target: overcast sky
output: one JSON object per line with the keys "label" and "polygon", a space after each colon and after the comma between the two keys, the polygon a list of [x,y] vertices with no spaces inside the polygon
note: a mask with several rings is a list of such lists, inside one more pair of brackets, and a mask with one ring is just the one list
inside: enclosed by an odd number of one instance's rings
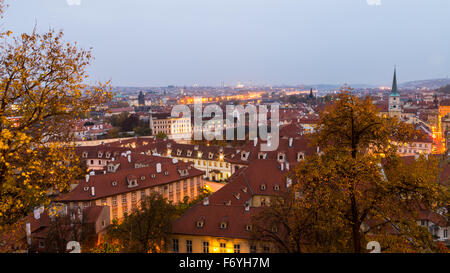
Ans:
{"label": "overcast sky", "polygon": [[93,80],[112,80],[112,84],[118,86],[144,86],[189,85],[197,84],[206,85],[235,84],[239,81],[260,84],[308,84],[327,83],[331,84],[360,83],[390,85],[394,66],[397,63],[399,82],[423,79],[447,77],[450,73],[450,0],[444,0],[31,0],[7,0],[9,7],[6,11],[2,27],[18,33],[31,31],[36,23],[39,32],[52,28],[64,30],[66,40],[76,41],[85,48],[92,47],[95,60],[89,70]]}

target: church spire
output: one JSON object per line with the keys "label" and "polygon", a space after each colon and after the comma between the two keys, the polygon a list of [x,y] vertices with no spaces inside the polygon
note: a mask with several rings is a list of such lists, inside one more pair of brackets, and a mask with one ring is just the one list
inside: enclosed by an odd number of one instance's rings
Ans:
{"label": "church spire", "polygon": [[399,95],[397,85],[396,69],[396,66],[394,69],[393,83],[392,88],[391,95]]}
{"label": "church spire", "polygon": [[310,90],[309,98],[312,99],[314,98],[313,91],[312,87]]}

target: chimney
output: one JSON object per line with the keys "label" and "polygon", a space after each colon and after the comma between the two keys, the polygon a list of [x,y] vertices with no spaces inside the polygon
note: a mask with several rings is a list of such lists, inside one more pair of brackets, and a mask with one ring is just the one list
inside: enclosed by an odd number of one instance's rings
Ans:
{"label": "chimney", "polygon": [[318,145],[317,147],[317,154],[321,153],[320,152],[320,149]]}
{"label": "chimney", "polygon": [[245,202],[245,211],[249,211],[250,209],[250,204],[247,200],[247,202]]}
{"label": "chimney", "polygon": [[258,142],[258,138],[256,136],[254,139],[254,147],[256,147]]}
{"label": "chimney", "polygon": [[33,212],[34,216],[34,217],[36,220],[40,219],[40,213],[41,215],[40,208],[35,208]]}
{"label": "chimney", "polygon": [[284,171],[284,165],[285,164],[281,163],[281,171]]}
{"label": "chimney", "polygon": [[157,163],[156,166],[156,171],[157,173],[161,173],[162,169],[161,171],[161,163]]}
{"label": "chimney", "polygon": [[92,196],[95,196],[95,188],[93,187],[91,187],[91,192]]}
{"label": "chimney", "polygon": [[203,200],[203,204],[204,206],[208,206],[209,204],[209,198],[207,197],[206,196]]}
{"label": "chimney", "polygon": [[291,138],[293,137],[289,138],[289,147],[292,147],[293,145],[293,138]]}
{"label": "chimney", "polygon": [[31,245],[31,226],[29,222],[27,222],[26,225],[26,230],[27,244],[30,245]]}
{"label": "chimney", "polygon": [[292,179],[291,178],[287,178],[286,185],[287,189],[288,188],[292,185]]}
{"label": "chimney", "polygon": [[128,162],[131,163],[131,157],[132,156],[128,155]]}
{"label": "chimney", "polygon": [[286,162],[286,170],[289,171],[289,164],[290,163]]}
{"label": "chimney", "polygon": [[86,176],[86,182],[89,182],[90,175],[88,174],[86,174],[85,178]]}

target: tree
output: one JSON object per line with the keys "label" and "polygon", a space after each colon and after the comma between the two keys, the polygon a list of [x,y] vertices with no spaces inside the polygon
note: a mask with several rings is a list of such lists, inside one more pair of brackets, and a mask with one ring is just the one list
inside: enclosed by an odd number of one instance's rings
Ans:
{"label": "tree", "polygon": [[128,132],[133,130],[139,123],[139,118],[137,115],[133,114],[131,114],[124,120],[123,121],[120,126],[122,132]]}
{"label": "tree", "polygon": [[69,241],[75,241],[80,242],[82,251],[89,249],[95,244],[96,236],[94,223],[88,223],[80,216],[84,213],[80,210],[78,211],[71,209],[67,215],[53,215],[49,226],[45,243],[46,252],[59,253],[66,253],[67,251],[66,247]]}
{"label": "tree", "polygon": [[[295,170],[295,185],[283,196],[276,198],[271,207],[255,218],[256,234],[273,242],[284,252],[364,252],[364,244],[374,238],[381,243],[384,251],[433,251],[432,238],[427,230],[417,225],[417,213],[419,209],[434,211],[448,204],[449,198],[448,190],[438,183],[438,165],[436,159],[423,156],[407,164],[395,154],[396,147],[390,140],[394,138],[405,141],[415,133],[409,126],[400,123],[395,119],[386,119],[380,116],[368,98],[361,100],[346,92],[342,92],[337,98],[322,114],[316,131],[311,140],[322,149],[320,155],[311,156],[299,163]],[[266,223],[278,226],[275,233]]]}
{"label": "tree", "polygon": [[133,130],[137,136],[151,136],[152,132],[150,128],[147,126],[148,127],[143,127],[139,126],[141,127],[135,127]]}
{"label": "tree", "polygon": [[164,132],[159,132],[156,136],[156,138],[160,139],[164,139],[168,137],[167,136]]}
{"label": "tree", "polygon": [[120,129],[115,127],[113,128],[112,128],[107,132],[106,137],[106,138],[110,139],[111,138],[118,138],[119,136]]}
{"label": "tree", "polygon": [[109,123],[114,127],[122,128],[121,127],[124,121],[128,118],[129,114],[128,112],[122,112],[119,114],[110,116],[108,119]]}
{"label": "tree", "polygon": [[61,191],[68,189],[78,171],[75,163],[78,159],[74,155],[73,147],[69,144],[73,138],[72,129],[75,120],[88,111],[91,106],[107,101],[110,97],[108,85],[89,86],[83,82],[87,79],[86,69],[91,59],[90,51],[79,49],[75,43],[67,43],[63,41],[63,33],[52,30],[40,35],[34,31],[30,34],[22,34],[16,37],[9,31],[0,34],[1,45],[0,50],[0,125],[1,129],[0,138],[0,227],[13,223],[21,217],[26,215],[34,206],[47,205],[50,201],[46,191],[52,188]]}
{"label": "tree", "polygon": [[171,234],[172,224],[176,214],[176,210],[174,206],[166,201],[159,193],[151,193],[151,195],[145,198],[140,204],[140,208],[135,210],[130,214],[125,216],[121,224],[116,223],[111,226],[108,235],[112,242],[118,241],[122,252],[140,252],[147,253],[164,252],[167,245],[168,239]]}
{"label": "tree", "polygon": [[188,196],[184,197],[182,202],[180,202],[175,206],[176,208],[176,215],[179,216],[183,215],[186,211],[193,207],[196,204],[212,194],[212,191],[208,188],[203,186],[200,190],[200,194],[195,198],[191,200],[190,201]]}

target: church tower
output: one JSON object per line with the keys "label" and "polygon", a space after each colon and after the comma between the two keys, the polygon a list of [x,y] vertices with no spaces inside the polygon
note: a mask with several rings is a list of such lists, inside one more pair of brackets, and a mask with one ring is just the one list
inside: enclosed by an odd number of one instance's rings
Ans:
{"label": "church tower", "polygon": [[394,69],[393,83],[391,92],[389,96],[389,115],[392,116],[396,116],[400,117],[401,111],[401,107],[400,94],[399,94],[397,86],[396,69]]}

